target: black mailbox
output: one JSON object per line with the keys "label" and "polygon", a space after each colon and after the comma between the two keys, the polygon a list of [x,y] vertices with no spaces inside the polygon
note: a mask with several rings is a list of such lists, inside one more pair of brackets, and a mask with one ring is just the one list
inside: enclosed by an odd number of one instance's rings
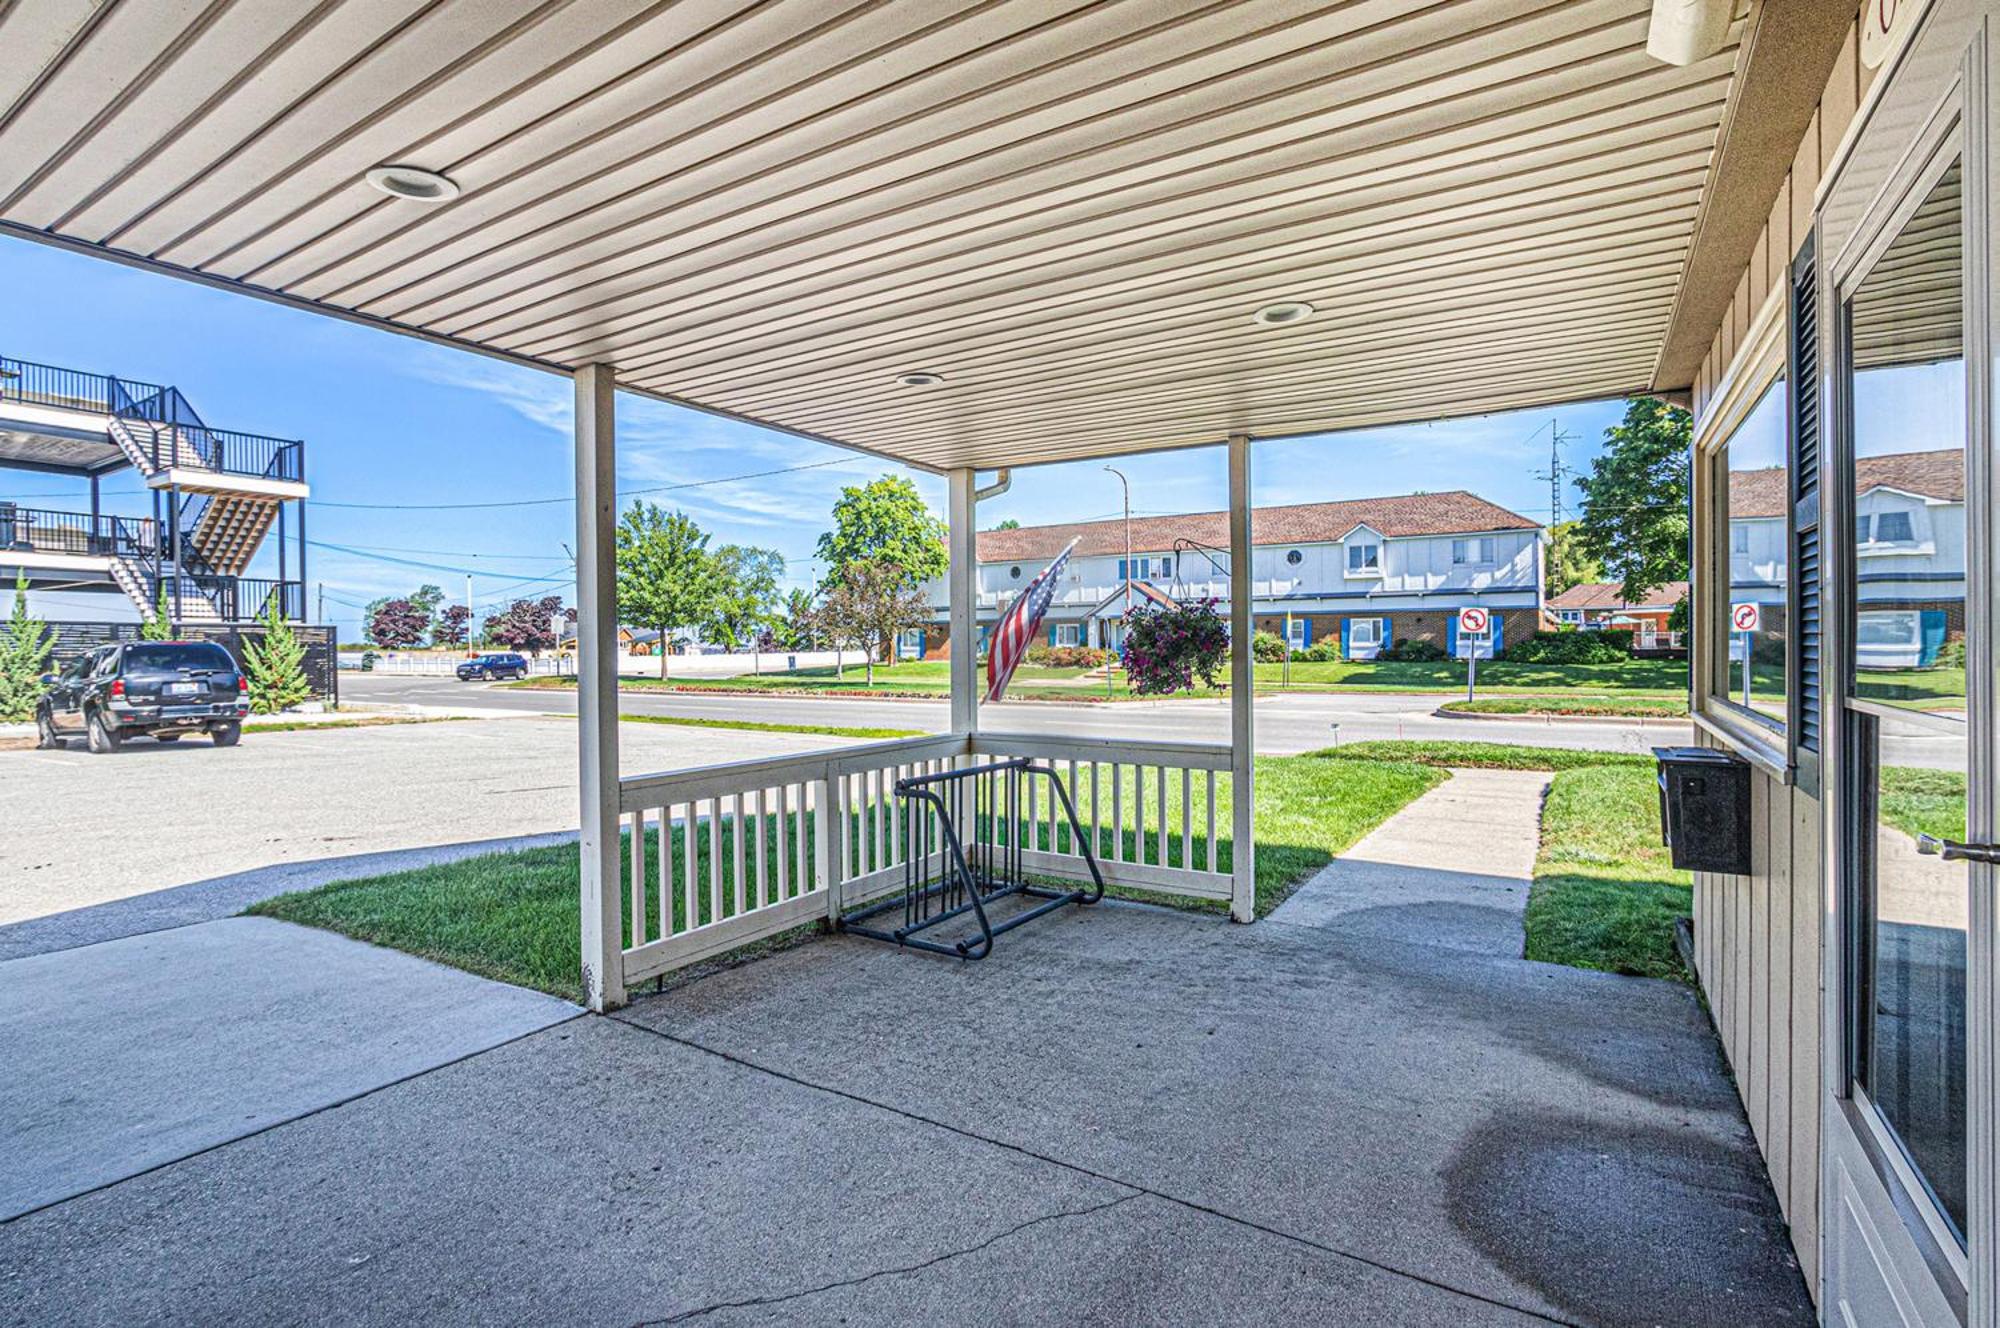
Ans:
{"label": "black mailbox", "polygon": [[1652,749],[1659,765],[1658,780],[1664,843],[1671,848],[1673,865],[1680,869],[1747,875],[1751,872],[1751,806],[1749,762],[1733,754],[1701,747],[1661,747]]}

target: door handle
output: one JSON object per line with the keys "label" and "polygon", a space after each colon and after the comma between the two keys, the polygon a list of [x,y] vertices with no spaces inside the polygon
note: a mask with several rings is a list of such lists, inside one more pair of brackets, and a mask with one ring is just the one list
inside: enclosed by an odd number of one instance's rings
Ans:
{"label": "door handle", "polygon": [[1970,844],[1947,840],[1926,834],[1919,834],[1917,841],[1917,851],[1923,855],[1940,857],[1946,860],[1961,860],[2000,865],[2000,845],[1988,844]]}

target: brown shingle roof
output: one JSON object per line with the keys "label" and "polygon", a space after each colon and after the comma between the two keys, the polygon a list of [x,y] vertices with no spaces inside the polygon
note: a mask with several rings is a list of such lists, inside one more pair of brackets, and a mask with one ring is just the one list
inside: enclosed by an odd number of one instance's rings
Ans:
{"label": "brown shingle roof", "polygon": [[[1961,448],[1890,454],[1860,458],[1856,464],[1856,491],[1861,494],[1882,486],[1942,501],[1964,502],[1965,495],[1965,455]],[[1784,516],[1789,505],[1785,469],[1777,467],[1730,472],[1730,516],[1735,517],[1774,518]]]}
{"label": "brown shingle roof", "polygon": [[1671,608],[1687,593],[1688,582],[1676,581],[1650,591],[1637,603],[1627,603],[1621,591],[1621,583],[1602,582],[1581,584],[1571,587],[1547,602],[1550,610],[1599,610],[1618,611],[1632,609],[1654,609]]}
{"label": "brown shingle roof", "polygon": [[[1363,523],[1386,537],[1396,537],[1539,529],[1539,524],[1465,491],[1441,492],[1259,508],[1253,509],[1253,539],[1257,545],[1330,542],[1341,538]],[[1079,540],[1076,556],[1117,555],[1126,551],[1124,521],[1112,520],[978,532],[978,559],[982,562],[1045,559],[1058,554],[1073,538]],[[1181,538],[1220,549],[1228,546],[1226,511],[1132,518],[1131,547],[1134,553],[1168,553]]]}

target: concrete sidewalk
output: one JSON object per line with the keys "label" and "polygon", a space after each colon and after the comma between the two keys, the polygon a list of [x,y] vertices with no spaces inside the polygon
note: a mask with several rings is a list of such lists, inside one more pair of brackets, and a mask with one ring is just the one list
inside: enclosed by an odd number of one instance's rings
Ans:
{"label": "concrete sidewalk", "polygon": [[9,1068],[0,1078],[0,1219],[9,1218],[231,1142],[573,1017],[581,1011],[565,1002],[328,933],[270,920],[241,917],[0,963],[0,1039]]}
{"label": "concrete sidewalk", "polygon": [[1517,958],[1524,952],[1523,916],[1537,854],[1541,804],[1550,780],[1546,773],[1461,768],[1444,784],[1395,814],[1317,875],[1271,914],[1269,921],[1290,925],[1337,928],[1347,933],[1434,944]]}

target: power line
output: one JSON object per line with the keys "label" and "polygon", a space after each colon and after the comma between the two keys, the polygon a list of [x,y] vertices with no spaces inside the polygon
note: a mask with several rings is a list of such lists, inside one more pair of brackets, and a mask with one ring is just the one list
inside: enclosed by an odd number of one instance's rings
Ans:
{"label": "power line", "polygon": [[[362,503],[314,500],[313,507],[361,510],[480,510],[573,503],[573,495],[563,497],[466,503],[428,504]],[[752,473],[622,491],[622,497],[687,490],[836,466],[860,463],[879,464],[866,457],[839,457],[822,461]]]}

